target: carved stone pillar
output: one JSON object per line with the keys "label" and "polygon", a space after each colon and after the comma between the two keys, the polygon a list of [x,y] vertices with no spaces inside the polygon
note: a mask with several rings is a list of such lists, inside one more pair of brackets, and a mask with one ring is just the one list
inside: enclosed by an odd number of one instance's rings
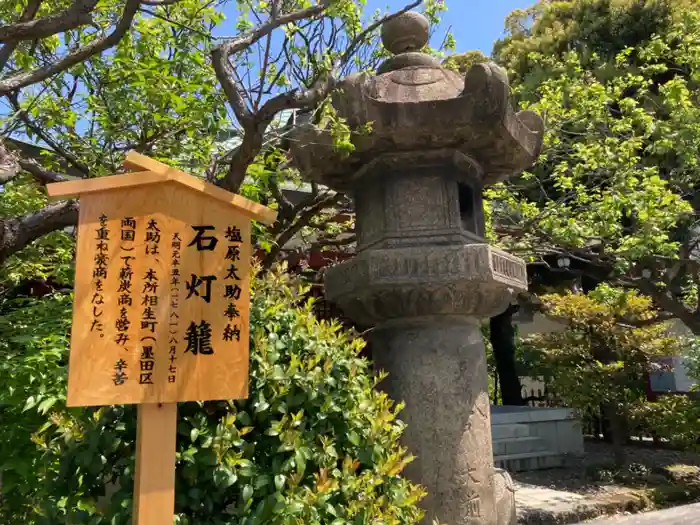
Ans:
{"label": "carved stone pillar", "polygon": [[406,468],[406,475],[428,487],[428,495],[422,504],[426,511],[425,524],[432,524],[435,519],[442,524],[494,524],[495,511],[490,416],[486,361],[480,326],[473,320],[459,316],[437,316],[403,322],[387,323],[373,332],[373,341],[378,349],[374,364],[389,374],[383,386],[393,399],[403,400],[406,405],[400,417],[407,425],[403,440],[408,449],[417,453],[416,459]]}
{"label": "carved stone pillar", "polygon": [[335,151],[330,134],[309,122],[296,130],[291,145],[294,161],[305,177],[353,195],[356,213],[357,257],[328,269],[326,276],[326,295],[359,325],[375,328],[371,333],[375,364],[390,374],[383,386],[394,400],[407,403],[401,417],[407,424],[404,442],[417,459],[405,473],[426,488],[429,495],[423,503],[428,525],[435,519],[446,525],[510,525],[513,510],[498,512],[510,504],[507,476],[494,475],[486,365],[479,320],[503,312],[515,292],[528,288],[524,261],[489,246],[484,239],[483,188],[529,166],[540,152],[543,122],[534,112],[514,113],[508,101],[509,91],[506,75],[495,64],[477,64],[463,77],[441,68],[434,58],[417,52],[428,42],[427,20],[415,13],[407,13],[384,25],[382,34],[386,48],[396,54],[380,67],[378,77],[359,73],[342,81],[332,100],[337,113],[353,128],[372,123],[372,133],[354,136],[355,151],[347,158]]}

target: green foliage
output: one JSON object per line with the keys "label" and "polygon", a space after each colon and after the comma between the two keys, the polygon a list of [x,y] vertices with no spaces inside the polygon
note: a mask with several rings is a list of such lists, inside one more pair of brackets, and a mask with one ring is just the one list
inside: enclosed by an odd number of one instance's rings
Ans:
{"label": "green foliage", "polygon": [[528,77],[548,71],[538,68],[538,54],[560,57],[570,51],[583,56],[594,53],[611,60],[624,49],[634,47],[650,39],[652,35],[665,33],[683,10],[695,7],[693,0],[580,0],[558,1],[542,0],[526,10],[519,9],[514,11],[507,17],[505,25],[507,37],[495,44],[494,55],[513,74],[516,84]]}
{"label": "green foliage", "polygon": [[[0,396],[0,470],[2,474],[2,489],[0,493],[0,520],[4,523],[30,523],[27,505],[33,497],[40,479],[45,479],[54,466],[43,461],[45,447],[39,444],[38,435],[52,427],[53,411],[60,407],[65,396],[65,361],[69,337],[71,308],[71,296],[57,295],[38,300],[19,300],[0,304],[0,376],[3,386]],[[36,479],[36,484],[27,482]]]}
{"label": "green foliage", "polygon": [[510,182],[496,186],[487,193],[494,230],[503,246],[533,257],[552,249],[572,250],[589,259],[596,258],[623,274],[642,261],[654,260],[659,273],[678,294],[689,294],[690,267],[665,274],[669,259],[685,259],[697,236],[689,227],[695,208],[691,197],[700,181],[697,151],[700,144],[700,108],[697,103],[700,62],[700,3],[682,0],[583,0],[563,2],[541,1],[528,12],[515,13],[508,23],[509,35],[495,47],[494,58],[508,69],[515,97],[521,107],[535,110],[546,119],[543,153],[532,168]]}
{"label": "green foliage", "polygon": [[469,52],[458,54],[454,54],[450,56],[443,61],[442,66],[462,74],[464,74],[475,64],[487,62],[488,58],[479,51],[469,51]]}
{"label": "green foliage", "polygon": [[663,322],[640,327],[631,326],[654,318],[655,313],[650,300],[631,291],[625,291],[602,285],[588,295],[577,293],[542,296],[548,314],[566,323],[562,331],[531,335],[525,342],[533,351],[537,352],[551,382],[550,389],[565,405],[585,411],[591,409],[597,411],[601,405],[614,405],[620,414],[626,414],[645,399],[646,375],[650,369],[653,358],[668,355],[676,355],[678,351],[678,340],[668,335]]}
{"label": "green foliage", "polygon": [[[255,281],[251,310],[250,399],[243,401],[181,404],[178,421],[176,507],[177,523],[184,525],[265,524],[416,524],[421,514],[415,505],[423,493],[399,475],[410,458],[398,443],[404,426],[396,417],[399,408],[376,389],[369,362],[357,356],[364,342],[335,325],[315,320],[310,303],[296,306],[306,290],[291,282],[288,274],[277,271]],[[118,525],[130,523],[135,434],[135,412],[132,407],[105,407],[100,409],[68,410],[64,407],[65,371],[61,361],[66,356],[71,297],[58,296],[12,305],[0,325],[3,361],[0,367],[0,381],[9,387],[0,392],[0,406],[4,404],[0,438],[0,468],[4,473],[0,505],[2,522],[40,525],[77,523]]]}
{"label": "green foliage", "polygon": [[[28,278],[55,276],[61,282],[70,282],[73,278],[73,259],[74,243],[70,235],[63,231],[54,231],[44,236],[25,249],[21,255],[11,257],[0,266],[0,292]],[[29,176],[21,176],[2,186],[2,193],[0,193],[0,219],[19,216],[36,211],[46,204],[46,196],[41,187]]]}
{"label": "green foliage", "polygon": [[[125,152],[133,149],[199,174],[210,161],[217,133],[230,125],[225,110],[225,100],[218,88],[215,75],[205,60],[212,44],[208,34],[213,26],[222,20],[222,14],[202,0],[183,0],[172,6],[144,8],[136,17],[131,29],[114,49],[73,67],[30,89],[19,91],[13,106],[6,100],[0,114],[0,140],[8,137],[44,147],[38,162],[44,169],[79,177],[93,177],[113,174],[121,169]],[[0,288],[10,287],[23,279],[54,275],[64,282],[72,281],[73,240],[62,231],[54,231],[8,259],[0,269]],[[29,68],[53,60],[58,42],[73,48],[93,41],[101,30],[110,30],[124,2],[99,2],[93,26],[85,26],[55,37],[20,44],[12,57],[9,69]],[[44,188],[31,177],[21,176],[4,185],[0,197],[0,219],[20,217],[43,208],[47,203]],[[42,14],[69,6],[72,2],[43,2]],[[21,9],[26,2],[5,2],[0,10],[0,21],[6,21],[5,6]]]}
{"label": "green foliage", "polygon": [[645,433],[652,431],[656,437],[666,439],[675,446],[683,448],[695,447],[700,436],[700,404],[684,395],[663,395],[658,401],[638,405],[630,414],[630,423],[632,428],[639,428]]}
{"label": "green foliage", "polygon": [[700,341],[698,338],[694,338],[689,341],[684,353],[684,357],[686,358],[686,366],[689,376],[696,381],[698,386],[700,386]]}

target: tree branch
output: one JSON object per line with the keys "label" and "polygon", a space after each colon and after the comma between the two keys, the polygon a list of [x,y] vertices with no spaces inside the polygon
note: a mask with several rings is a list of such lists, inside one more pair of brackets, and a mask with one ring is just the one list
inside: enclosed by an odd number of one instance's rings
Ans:
{"label": "tree branch", "polygon": [[179,2],[181,0],[142,0],[141,3],[145,5],[154,6],[166,6],[173,5]]}
{"label": "tree branch", "polygon": [[5,43],[17,42],[23,40],[31,40],[44,38],[88,24],[92,23],[92,13],[99,0],[75,0],[71,7],[59,12],[35,20],[21,21],[15,24],[0,27],[0,42]]}
{"label": "tree branch", "polygon": [[242,142],[231,159],[228,171],[221,185],[225,189],[234,193],[238,191],[245,177],[248,166],[253,162],[255,158],[262,149],[264,142],[264,132],[279,112],[288,109],[301,109],[314,105],[328,94],[335,86],[335,80],[330,75],[326,80],[310,90],[303,91],[295,90],[274,97],[265,102],[256,115],[243,124],[244,133]]}
{"label": "tree branch", "polygon": [[32,175],[41,182],[46,183],[60,182],[68,180],[67,178],[60,174],[43,168],[36,162],[32,160],[20,159],[18,160],[20,167]]}
{"label": "tree branch", "polygon": [[266,101],[255,114],[246,104],[243,94],[234,80],[234,71],[229,59],[234,54],[240,52],[267,36],[275,29],[283,25],[305,19],[313,18],[323,13],[330,3],[330,0],[322,0],[318,5],[276,17],[271,17],[268,21],[257,28],[228,42],[216,46],[212,52],[212,62],[218,79],[229,103],[244,131],[242,143],[234,154],[221,186],[231,192],[237,192],[244,180],[248,167],[263,148],[265,130],[280,111],[292,109],[303,109],[315,106],[329,94],[337,85],[333,74],[343,62],[350,59],[360,44],[374,31],[384,23],[420,5],[423,0],[414,0],[402,9],[376,21],[355,36],[328,75],[313,82],[313,87],[307,90],[296,89],[276,96]]}
{"label": "tree branch", "polygon": [[4,96],[16,90],[47,79],[85,60],[114,46],[119,42],[129,29],[140,4],[140,0],[127,0],[121,17],[112,33],[72,52],[53,63],[33,70],[19,73],[0,81],[0,96]]}
{"label": "tree branch", "polygon": [[336,248],[345,247],[351,245],[357,242],[357,238],[355,234],[352,234],[347,237],[343,238],[321,239],[313,243],[309,249],[310,252],[321,250],[328,247],[338,247]]}
{"label": "tree branch", "polygon": [[401,15],[423,3],[423,0],[415,0],[400,10],[385,16],[372,23],[355,37],[344,53],[340,61],[342,63],[347,62],[360,44],[364,41],[366,37],[385,23]]}
{"label": "tree branch", "polygon": [[13,179],[18,175],[20,167],[15,157],[6,147],[3,141],[0,139],[0,187]]}
{"label": "tree branch", "polygon": [[691,312],[679,301],[675,299],[665,290],[649,279],[643,278],[634,280],[634,285],[642,292],[647,295],[663,310],[670,313],[679,319],[696,335],[700,335],[700,319]]}
{"label": "tree branch", "polygon": [[[24,12],[20,18],[20,22],[25,22],[34,19],[43,0],[30,0]],[[0,52],[0,71],[1,73],[17,46],[18,42],[4,44]]]}
{"label": "tree branch", "polygon": [[676,318],[676,316],[669,312],[659,312],[656,316],[646,319],[633,319],[621,318],[616,320],[616,324],[625,325],[636,328],[640,328],[645,327],[652,326],[656,324],[665,322]]}
{"label": "tree branch", "polygon": [[297,214],[297,219],[291,224],[283,230],[277,238],[275,244],[270,251],[265,257],[262,263],[263,269],[269,269],[274,263],[286,244],[304,227],[309,224],[313,217],[322,211],[323,209],[339,202],[345,197],[336,193],[319,199],[316,203]]}
{"label": "tree branch", "polygon": [[7,97],[20,120],[24,123],[26,127],[30,130],[50,147],[52,148],[55,153],[63,158],[77,169],[86,175],[89,175],[89,168],[74,155],[63,148],[47,133],[43,129],[30,119],[26,110],[21,107],[17,93],[11,93]]}
{"label": "tree branch", "polygon": [[246,106],[242,96],[233,79],[233,71],[229,59],[232,55],[247,48],[268,35],[278,27],[300,20],[315,17],[323,13],[330,4],[332,0],[322,0],[319,4],[311,7],[299,10],[270,19],[265,23],[255,29],[226,42],[214,47],[211,54],[214,69],[217,77],[236,116],[244,128],[252,118],[252,114]]}
{"label": "tree branch", "polygon": [[0,264],[4,263],[9,257],[24,248],[37,239],[47,234],[75,224],[78,218],[78,202],[74,200],[51,204],[40,210],[20,217],[0,220]]}

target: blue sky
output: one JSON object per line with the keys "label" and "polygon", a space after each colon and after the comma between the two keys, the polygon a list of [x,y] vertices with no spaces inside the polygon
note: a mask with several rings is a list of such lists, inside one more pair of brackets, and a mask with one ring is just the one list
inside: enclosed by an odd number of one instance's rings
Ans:
{"label": "blue sky", "polygon": [[[494,42],[503,36],[504,22],[507,15],[515,9],[524,9],[536,3],[536,0],[446,0],[447,12],[443,14],[442,33],[450,26],[457,42],[457,51],[461,52],[473,50],[479,50],[488,56],[491,52]],[[367,0],[367,13],[379,8],[389,7],[393,11],[403,8],[410,0]]]}
{"label": "blue sky", "polygon": [[[443,14],[443,21],[441,31],[435,32],[440,36],[444,35],[445,30],[450,27],[456,39],[458,52],[473,50],[479,50],[488,56],[491,52],[494,42],[503,36],[504,22],[507,15],[515,9],[524,9],[534,4],[537,0],[446,0],[448,11]],[[367,0],[366,13],[371,14],[377,9],[396,11],[408,4],[411,0]],[[230,34],[230,22],[235,19],[235,2],[230,2],[224,11],[228,18],[215,33],[220,34]]]}

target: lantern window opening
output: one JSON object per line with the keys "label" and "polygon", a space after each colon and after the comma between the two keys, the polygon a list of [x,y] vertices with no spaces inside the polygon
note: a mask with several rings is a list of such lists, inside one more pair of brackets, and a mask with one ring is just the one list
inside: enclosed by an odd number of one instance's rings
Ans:
{"label": "lantern window opening", "polygon": [[478,235],[479,231],[477,217],[475,202],[475,196],[473,188],[468,184],[457,182],[458,192],[458,199],[460,220],[463,228],[468,231]]}

